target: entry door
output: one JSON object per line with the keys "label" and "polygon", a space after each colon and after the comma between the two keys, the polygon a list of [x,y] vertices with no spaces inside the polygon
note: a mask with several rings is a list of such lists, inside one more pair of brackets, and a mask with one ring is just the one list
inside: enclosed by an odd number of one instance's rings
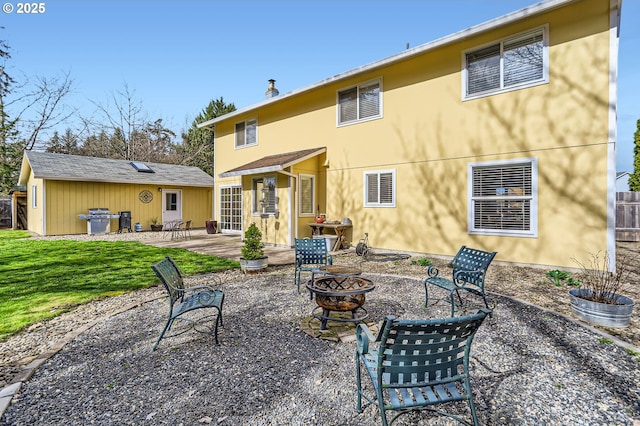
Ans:
{"label": "entry door", "polygon": [[224,233],[240,233],[242,230],[242,191],[241,186],[231,186],[227,187],[222,187],[220,194],[220,218],[219,229]]}
{"label": "entry door", "polygon": [[162,193],[163,197],[163,201],[162,210],[163,208],[162,219],[163,223],[166,223],[170,221],[182,219],[182,207],[181,190],[167,190],[163,189]]}

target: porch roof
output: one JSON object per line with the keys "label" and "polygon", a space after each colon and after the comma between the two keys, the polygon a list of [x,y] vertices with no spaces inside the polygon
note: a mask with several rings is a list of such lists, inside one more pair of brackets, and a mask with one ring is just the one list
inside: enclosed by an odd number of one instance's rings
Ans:
{"label": "porch roof", "polygon": [[219,175],[221,178],[265,173],[272,172],[282,171],[291,166],[320,154],[326,152],[326,147],[323,147],[278,154],[267,156],[222,173]]}

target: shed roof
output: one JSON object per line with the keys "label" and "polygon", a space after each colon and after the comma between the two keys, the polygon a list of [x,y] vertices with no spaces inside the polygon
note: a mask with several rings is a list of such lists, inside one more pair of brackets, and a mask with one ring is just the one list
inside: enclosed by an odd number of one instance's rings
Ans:
{"label": "shed roof", "polygon": [[140,172],[133,167],[130,161],[123,160],[31,151],[27,151],[24,156],[19,181],[22,186],[26,183],[31,169],[36,178],[55,180],[116,183],[166,185],[201,187],[209,187],[213,185],[214,181],[213,177],[196,167],[159,163],[144,162],[154,173]]}
{"label": "shed roof", "polygon": [[228,171],[220,174],[220,177],[227,177],[263,173],[276,171],[281,171],[290,166],[320,154],[326,152],[326,148],[322,147],[272,155],[264,157]]}

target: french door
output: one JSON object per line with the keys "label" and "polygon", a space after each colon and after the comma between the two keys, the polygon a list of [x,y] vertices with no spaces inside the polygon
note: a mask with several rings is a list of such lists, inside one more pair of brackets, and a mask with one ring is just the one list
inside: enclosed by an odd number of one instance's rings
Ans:
{"label": "french door", "polygon": [[222,233],[241,233],[242,229],[242,190],[241,186],[220,187],[220,213],[219,228]]}

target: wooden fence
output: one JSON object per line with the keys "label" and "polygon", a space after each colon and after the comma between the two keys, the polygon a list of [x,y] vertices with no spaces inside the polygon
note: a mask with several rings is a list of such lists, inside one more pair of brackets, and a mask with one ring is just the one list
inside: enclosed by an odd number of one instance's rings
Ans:
{"label": "wooden fence", "polygon": [[616,192],[616,241],[640,241],[640,192]]}

